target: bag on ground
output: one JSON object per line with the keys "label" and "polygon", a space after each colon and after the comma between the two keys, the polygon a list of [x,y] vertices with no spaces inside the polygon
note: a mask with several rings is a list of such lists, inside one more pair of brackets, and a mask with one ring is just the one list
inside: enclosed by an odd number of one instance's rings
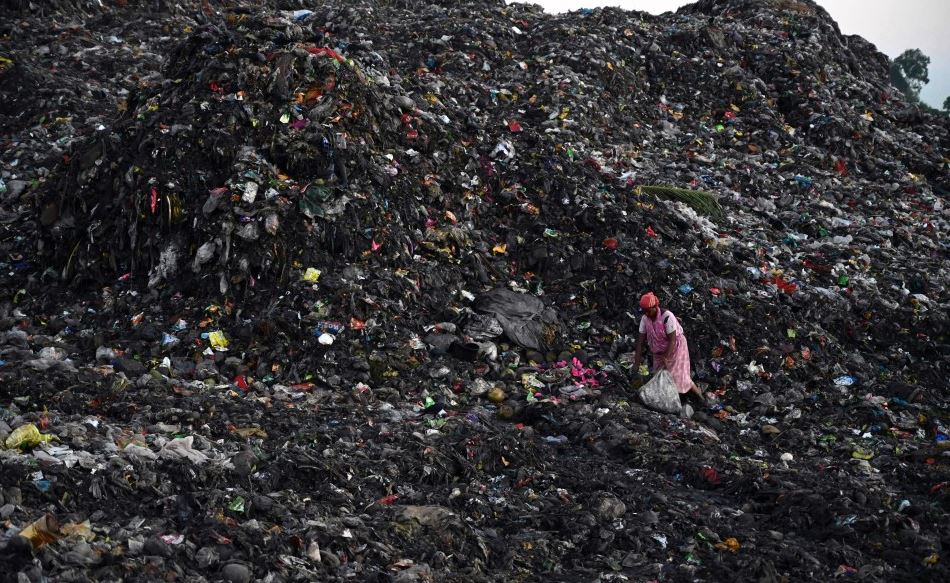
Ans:
{"label": "bag on ground", "polygon": [[647,408],[666,413],[678,413],[681,408],[680,398],[674,381],[671,374],[668,370],[663,369],[651,378],[640,390],[639,395],[640,399]]}

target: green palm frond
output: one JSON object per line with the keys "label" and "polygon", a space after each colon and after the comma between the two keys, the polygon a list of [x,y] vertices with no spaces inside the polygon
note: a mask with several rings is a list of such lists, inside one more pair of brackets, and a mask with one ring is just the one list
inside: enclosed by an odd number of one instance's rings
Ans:
{"label": "green palm frond", "polygon": [[724,212],[718,200],[718,195],[705,191],[693,190],[664,185],[644,185],[639,187],[642,192],[656,196],[662,199],[680,201],[694,209],[699,214],[719,219],[724,217]]}

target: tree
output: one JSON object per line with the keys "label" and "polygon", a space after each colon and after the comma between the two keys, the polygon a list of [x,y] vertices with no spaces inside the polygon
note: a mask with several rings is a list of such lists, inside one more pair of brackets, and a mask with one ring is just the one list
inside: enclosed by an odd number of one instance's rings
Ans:
{"label": "tree", "polygon": [[950,96],[944,99],[943,106],[944,111],[950,114]]}
{"label": "tree", "polygon": [[900,67],[897,63],[892,62],[889,69],[889,73],[891,85],[900,91],[908,100],[913,102],[917,101],[917,97],[914,95],[912,90]]}
{"label": "tree", "polygon": [[929,83],[928,70],[930,62],[930,57],[924,55],[920,49],[908,49],[894,60],[890,71],[892,83],[910,99],[918,102],[920,92],[923,86]]}

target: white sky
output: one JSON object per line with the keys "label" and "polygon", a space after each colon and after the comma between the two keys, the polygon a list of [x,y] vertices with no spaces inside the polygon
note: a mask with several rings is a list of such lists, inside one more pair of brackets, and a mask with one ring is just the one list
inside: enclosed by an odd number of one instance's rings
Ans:
{"label": "white sky", "polygon": [[[950,0],[817,0],[837,22],[842,33],[859,35],[876,45],[878,49],[893,58],[909,48],[918,48],[931,59],[929,70],[930,83],[921,91],[921,98],[933,107],[941,108],[946,97],[950,94]],[[536,4],[540,4],[549,14],[599,6],[618,6],[625,9],[645,11],[655,14],[671,11],[691,2],[672,0],[532,0]]]}

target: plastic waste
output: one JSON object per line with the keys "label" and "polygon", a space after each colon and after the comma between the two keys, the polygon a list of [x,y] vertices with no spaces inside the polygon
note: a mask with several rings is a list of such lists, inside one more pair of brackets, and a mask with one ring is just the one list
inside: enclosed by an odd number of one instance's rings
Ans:
{"label": "plastic waste", "polygon": [[655,410],[666,413],[678,413],[681,408],[681,401],[673,378],[669,371],[663,369],[656,374],[639,389],[639,398],[644,405]]}
{"label": "plastic waste", "polygon": [[229,348],[230,343],[224,332],[219,330],[208,333],[208,339],[213,349],[217,351],[225,351]]}
{"label": "plastic waste", "polygon": [[49,514],[45,514],[20,531],[19,535],[30,540],[34,548],[40,548],[48,544],[53,543],[60,539],[64,536],[60,529],[59,523],[53,515]]}
{"label": "plastic waste", "polygon": [[310,267],[305,270],[303,277],[304,281],[311,283],[317,283],[319,280],[321,275],[321,271],[312,267]]}
{"label": "plastic waste", "polygon": [[4,442],[4,446],[8,449],[25,449],[52,442],[57,436],[50,434],[42,434],[37,426],[33,423],[29,423],[21,426],[13,430],[7,437]]}

